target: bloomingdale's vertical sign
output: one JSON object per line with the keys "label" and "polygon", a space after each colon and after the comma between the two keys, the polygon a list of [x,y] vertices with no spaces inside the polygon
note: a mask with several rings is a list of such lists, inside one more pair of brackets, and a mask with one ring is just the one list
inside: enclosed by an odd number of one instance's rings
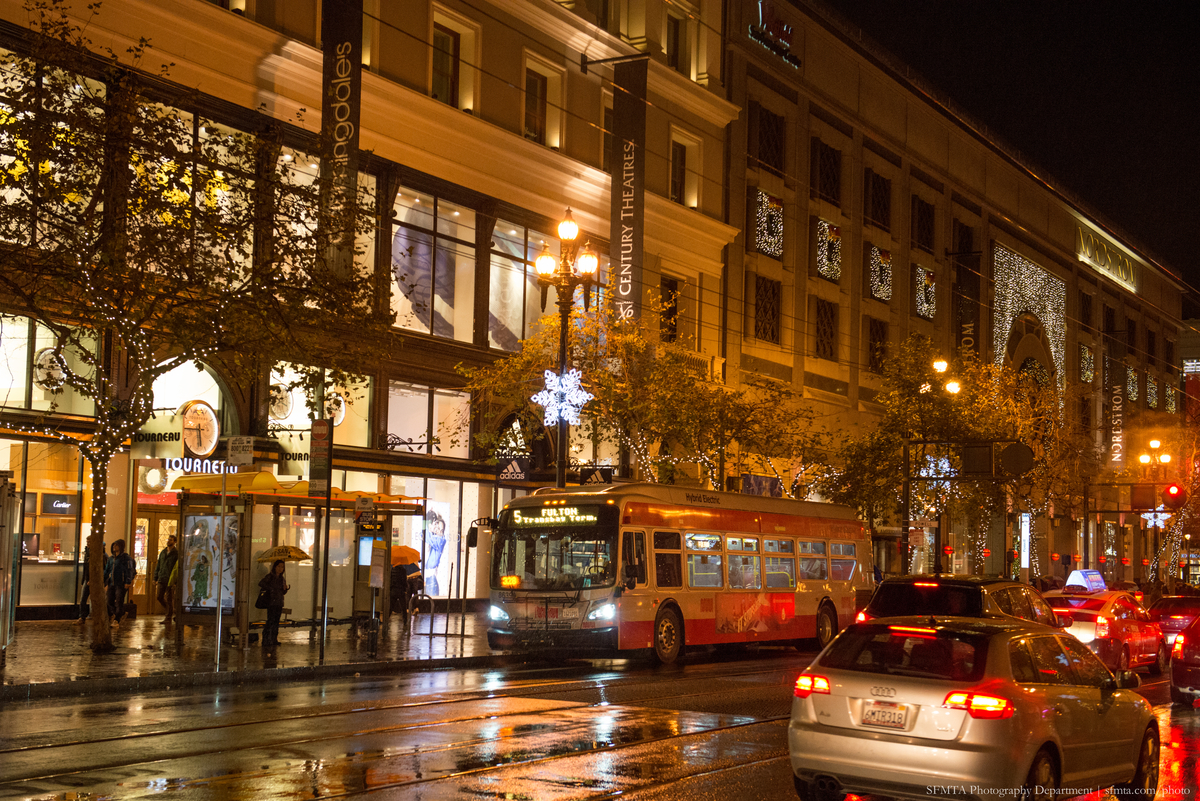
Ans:
{"label": "bloomingdale's vertical sign", "polygon": [[361,0],[324,0],[322,7],[323,89],[322,118],[322,169],[321,190],[326,228],[324,234],[329,237],[328,259],[332,270],[348,276],[353,268],[355,239],[354,212],[357,202],[357,184],[362,63],[363,11]]}
{"label": "bloomingdale's vertical sign", "polygon": [[620,320],[636,320],[640,317],[643,256],[646,104],[648,58],[614,64],[613,135],[610,157],[611,173],[611,198],[610,279],[616,311]]}

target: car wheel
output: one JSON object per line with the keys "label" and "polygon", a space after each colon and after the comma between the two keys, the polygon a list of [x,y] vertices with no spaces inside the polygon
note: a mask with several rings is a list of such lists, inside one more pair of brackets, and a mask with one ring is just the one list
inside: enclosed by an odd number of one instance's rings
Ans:
{"label": "car wheel", "polygon": [[1155,661],[1151,665],[1149,669],[1150,674],[1155,676],[1162,675],[1167,669],[1169,662],[1169,655],[1164,642],[1160,642],[1158,648]]}
{"label": "car wheel", "polygon": [[1185,693],[1173,685],[1170,688],[1170,697],[1173,704],[1190,707],[1192,704],[1192,699],[1190,694]]}
{"label": "car wheel", "polygon": [[1042,749],[1035,756],[1028,774],[1022,795],[1023,801],[1055,801],[1057,793],[1059,779],[1057,766],[1053,757],[1047,750]]}
{"label": "car wheel", "polygon": [[1159,775],[1159,737],[1157,721],[1152,719],[1144,734],[1139,751],[1136,771],[1130,782],[1117,785],[1118,788],[1147,801],[1153,801],[1157,791]]}
{"label": "car wheel", "polygon": [[836,615],[828,605],[822,605],[817,612],[815,624],[816,630],[816,638],[818,646],[823,649],[833,638],[837,631]]}
{"label": "car wheel", "polygon": [[682,651],[683,639],[683,632],[682,623],[677,613],[672,609],[665,609],[660,611],[656,619],[654,631],[654,655],[658,662],[665,664],[670,664],[676,661]]}

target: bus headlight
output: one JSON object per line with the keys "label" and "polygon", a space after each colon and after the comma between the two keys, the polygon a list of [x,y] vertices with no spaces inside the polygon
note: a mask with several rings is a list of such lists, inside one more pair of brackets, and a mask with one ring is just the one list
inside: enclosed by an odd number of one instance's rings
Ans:
{"label": "bus headlight", "polygon": [[612,603],[604,603],[591,610],[587,615],[586,619],[590,621],[601,620],[614,620],[616,613],[616,606]]}
{"label": "bus headlight", "polygon": [[489,609],[489,619],[496,622],[507,622],[510,618],[509,614],[499,607],[495,605],[491,605]]}

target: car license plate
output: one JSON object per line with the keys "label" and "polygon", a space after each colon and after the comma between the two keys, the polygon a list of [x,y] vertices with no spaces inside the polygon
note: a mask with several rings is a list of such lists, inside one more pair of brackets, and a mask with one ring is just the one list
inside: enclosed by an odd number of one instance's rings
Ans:
{"label": "car license plate", "polygon": [[864,707],[862,718],[863,725],[895,729],[904,729],[906,726],[907,706],[886,702],[868,701]]}
{"label": "car license plate", "polygon": [[535,608],[535,617],[541,619],[548,619],[552,620],[561,619],[577,619],[580,611],[576,608],[550,607],[547,615],[547,608],[543,606],[539,606]]}

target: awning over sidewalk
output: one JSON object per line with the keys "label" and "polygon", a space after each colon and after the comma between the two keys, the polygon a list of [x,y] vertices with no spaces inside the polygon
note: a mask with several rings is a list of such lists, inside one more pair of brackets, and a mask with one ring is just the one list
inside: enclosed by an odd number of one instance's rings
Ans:
{"label": "awning over sidewalk", "polygon": [[[192,475],[177,477],[170,489],[205,494],[219,494],[222,490],[222,479],[226,493],[261,495],[276,495],[308,497],[309,482],[303,481],[281,483],[273,474],[265,472],[229,473],[223,477],[218,475]],[[352,503],[362,497],[372,498],[376,504],[388,507],[389,511],[409,511],[414,514],[421,513],[419,507],[425,499],[421,497],[352,491],[333,488],[331,492],[331,500],[342,503]],[[310,498],[313,503],[319,502],[320,498]],[[411,510],[402,508],[411,506]]]}

